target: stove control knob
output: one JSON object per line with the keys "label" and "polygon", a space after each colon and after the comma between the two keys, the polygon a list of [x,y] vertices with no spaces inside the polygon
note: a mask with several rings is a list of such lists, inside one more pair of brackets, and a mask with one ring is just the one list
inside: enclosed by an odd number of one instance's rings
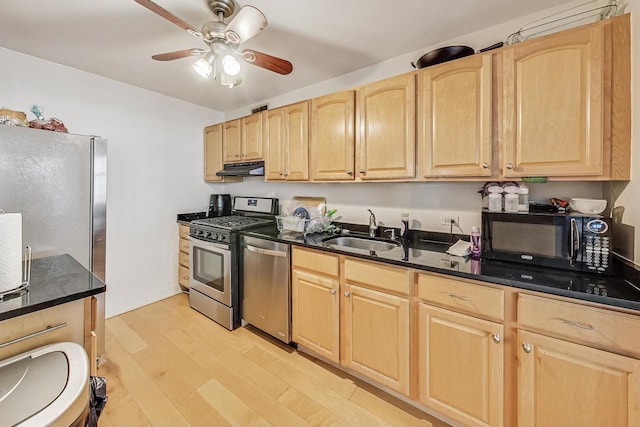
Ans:
{"label": "stove control knob", "polygon": [[211,232],[205,232],[205,236],[203,237],[210,238],[211,238],[212,234]]}
{"label": "stove control knob", "polygon": [[221,235],[218,236],[218,240],[221,242],[225,241],[225,236],[221,234]]}

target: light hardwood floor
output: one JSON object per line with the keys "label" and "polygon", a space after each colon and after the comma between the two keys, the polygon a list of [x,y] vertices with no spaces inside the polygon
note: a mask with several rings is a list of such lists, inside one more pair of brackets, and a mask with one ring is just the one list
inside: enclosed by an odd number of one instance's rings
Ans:
{"label": "light hardwood floor", "polygon": [[119,426],[316,426],[333,425],[356,426],[400,426],[447,427],[443,423],[399,400],[333,367],[294,350],[250,327],[229,331],[189,307],[187,295],[181,294],[106,320],[106,359],[99,367],[97,375],[107,377],[108,402],[99,420],[100,427]]}

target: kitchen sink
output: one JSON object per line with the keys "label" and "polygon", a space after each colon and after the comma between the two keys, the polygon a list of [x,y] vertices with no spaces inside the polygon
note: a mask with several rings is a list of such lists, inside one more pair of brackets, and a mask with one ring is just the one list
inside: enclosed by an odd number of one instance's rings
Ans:
{"label": "kitchen sink", "polygon": [[398,242],[385,239],[380,239],[363,237],[345,236],[337,236],[328,238],[323,241],[325,247],[330,247],[335,249],[348,248],[364,250],[372,252],[380,252],[392,250],[400,246]]}

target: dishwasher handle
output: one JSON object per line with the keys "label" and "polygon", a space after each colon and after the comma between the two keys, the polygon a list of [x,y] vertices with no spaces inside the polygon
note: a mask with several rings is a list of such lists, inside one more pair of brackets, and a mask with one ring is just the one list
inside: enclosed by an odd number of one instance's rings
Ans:
{"label": "dishwasher handle", "polygon": [[246,246],[245,244],[246,249],[252,252],[261,254],[266,255],[278,257],[282,257],[286,258],[287,256],[287,252],[282,252],[280,251],[261,248],[255,247],[247,244]]}

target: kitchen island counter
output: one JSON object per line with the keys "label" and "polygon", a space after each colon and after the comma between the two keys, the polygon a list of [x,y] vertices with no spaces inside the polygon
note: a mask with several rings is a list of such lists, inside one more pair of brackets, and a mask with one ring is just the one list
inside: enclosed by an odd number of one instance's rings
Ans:
{"label": "kitchen island counter", "polygon": [[105,283],[94,275],[68,254],[35,259],[32,261],[30,285],[21,294],[5,296],[4,301],[0,301],[0,321],[37,311],[105,292],[106,288]]}
{"label": "kitchen island counter", "polygon": [[483,259],[478,261],[472,260],[468,257],[460,257],[447,254],[446,249],[452,244],[418,241],[410,241],[409,244],[386,251],[371,252],[353,248],[331,248],[323,240],[332,236],[328,234],[312,234],[304,236],[299,233],[280,233],[274,226],[243,230],[242,234],[269,239],[315,249],[431,272],[556,295],[617,307],[640,311],[640,288],[636,284],[617,276],[583,273]]}

